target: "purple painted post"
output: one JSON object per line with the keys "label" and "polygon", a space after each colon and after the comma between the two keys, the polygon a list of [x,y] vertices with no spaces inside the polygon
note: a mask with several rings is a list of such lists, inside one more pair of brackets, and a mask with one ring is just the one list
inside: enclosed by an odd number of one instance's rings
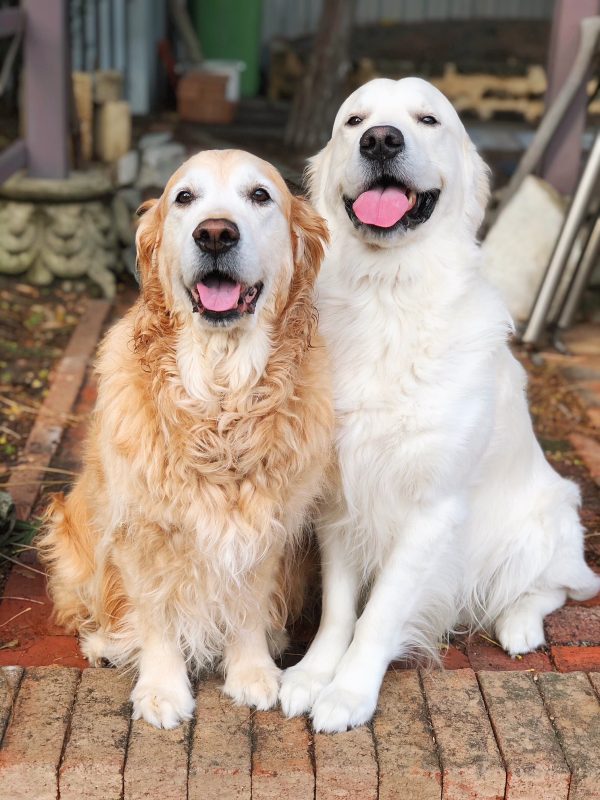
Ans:
{"label": "purple painted post", "polygon": [[68,151],[69,131],[68,116],[70,92],[69,87],[69,53],[67,0],[24,0],[26,15],[25,42],[25,121],[28,164],[28,173],[31,177],[61,179],[68,177],[69,167]]}
{"label": "purple painted post", "polygon": [[[541,175],[563,194],[573,195],[580,173],[582,149],[582,136],[585,126],[587,98],[585,87],[582,87],[553,137],[542,162]],[[581,19],[600,14],[600,0],[556,0],[551,34],[547,69],[548,79],[548,89],[546,97],[547,108],[560,90],[572,66],[579,44]]]}

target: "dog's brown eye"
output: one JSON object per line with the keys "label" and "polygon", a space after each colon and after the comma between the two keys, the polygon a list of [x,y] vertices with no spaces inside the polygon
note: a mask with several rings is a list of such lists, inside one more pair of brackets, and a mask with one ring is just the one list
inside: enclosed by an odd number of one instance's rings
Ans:
{"label": "dog's brown eye", "polygon": [[176,204],[185,205],[191,203],[194,198],[191,192],[185,190],[178,193],[175,200]]}
{"label": "dog's brown eye", "polygon": [[250,199],[254,202],[261,204],[268,202],[271,198],[267,190],[261,187],[258,187],[252,191],[250,195]]}
{"label": "dog's brown eye", "polygon": [[419,118],[419,122],[431,126],[439,124],[438,120],[433,116],[431,115],[426,115]]}
{"label": "dog's brown eye", "polygon": [[360,124],[363,120],[361,117],[354,115],[348,119],[346,124],[350,126],[356,126]]}

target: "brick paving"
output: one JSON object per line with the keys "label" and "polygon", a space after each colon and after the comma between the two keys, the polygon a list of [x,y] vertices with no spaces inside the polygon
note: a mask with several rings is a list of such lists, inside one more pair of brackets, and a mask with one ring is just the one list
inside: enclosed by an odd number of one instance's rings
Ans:
{"label": "brick paving", "polygon": [[[306,719],[285,720],[278,712],[254,712],[234,706],[219,690],[219,677],[207,677],[199,683],[195,719],[175,731],[158,731],[130,717],[130,678],[113,670],[87,668],[75,638],[53,624],[43,574],[32,553],[25,555],[9,576],[0,609],[0,800],[7,798],[171,798],[313,798],[331,800],[502,798],[550,800],[600,797],[600,596],[584,603],[571,603],[546,618],[547,648],[513,660],[488,636],[455,637],[441,658],[447,671],[417,672],[405,663],[395,664],[385,677],[377,715],[371,725],[336,736],[315,735]],[[600,336],[581,325],[566,336],[572,355],[543,354],[576,391],[590,423],[552,442],[559,469],[583,483],[583,518],[588,527],[587,552],[591,563],[600,570],[600,446],[592,433],[600,422]],[[73,356],[57,369],[59,387],[66,373],[77,376],[49,397],[69,424],[47,440],[32,465],[64,469],[77,470],[88,417],[97,396],[91,370],[92,326],[98,335],[106,310],[95,309],[71,346]],[[20,500],[21,512],[36,501],[30,487]],[[132,295],[124,296],[111,318],[121,314]]]}
{"label": "brick paving", "polygon": [[434,671],[424,674],[410,670],[391,672],[386,676],[379,710],[372,724],[341,735],[314,734],[305,719],[286,720],[277,712],[255,712],[235,706],[220,692],[218,680],[212,677],[199,681],[195,719],[173,731],[156,730],[142,721],[131,721],[128,697],[131,679],[111,669],[37,668],[0,668],[0,729],[8,713],[9,718],[0,749],[0,800],[78,798],[110,800],[173,799],[267,800],[285,798],[292,800],[390,800],[395,797],[416,800],[596,800],[600,794],[600,673],[558,673]]}

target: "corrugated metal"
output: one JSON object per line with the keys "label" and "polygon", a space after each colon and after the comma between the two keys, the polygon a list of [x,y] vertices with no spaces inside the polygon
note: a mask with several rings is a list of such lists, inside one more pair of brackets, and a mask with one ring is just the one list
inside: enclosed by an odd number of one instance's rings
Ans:
{"label": "corrugated metal", "polygon": [[133,114],[144,114],[149,112],[154,104],[158,89],[158,68],[157,43],[166,34],[166,0],[70,0],[70,11],[72,66],[74,70],[118,69],[125,75],[125,98],[130,102]]}
{"label": "corrugated metal", "polygon": [[[502,19],[548,19],[552,17],[555,0],[357,0],[357,23],[361,25],[377,23],[414,22],[430,20],[491,18]],[[263,20],[262,35],[263,43],[276,36],[290,38],[313,33],[317,26],[323,0],[263,0]]]}

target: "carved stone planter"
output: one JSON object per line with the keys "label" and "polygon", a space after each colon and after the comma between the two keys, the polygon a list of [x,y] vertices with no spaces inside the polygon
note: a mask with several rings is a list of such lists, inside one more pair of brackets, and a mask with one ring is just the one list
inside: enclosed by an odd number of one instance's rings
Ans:
{"label": "carved stone planter", "polygon": [[105,296],[112,297],[115,291],[114,272],[122,269],[118,235],[113,213],[113,185],[107,176],[100,172],[73,173],[67,180],[33,179],[18,173],[0,187],[0,273],[21,276],[24,280],[36,285],[48,285],[54,278],[69,279],[87,276],[101,288]]}

